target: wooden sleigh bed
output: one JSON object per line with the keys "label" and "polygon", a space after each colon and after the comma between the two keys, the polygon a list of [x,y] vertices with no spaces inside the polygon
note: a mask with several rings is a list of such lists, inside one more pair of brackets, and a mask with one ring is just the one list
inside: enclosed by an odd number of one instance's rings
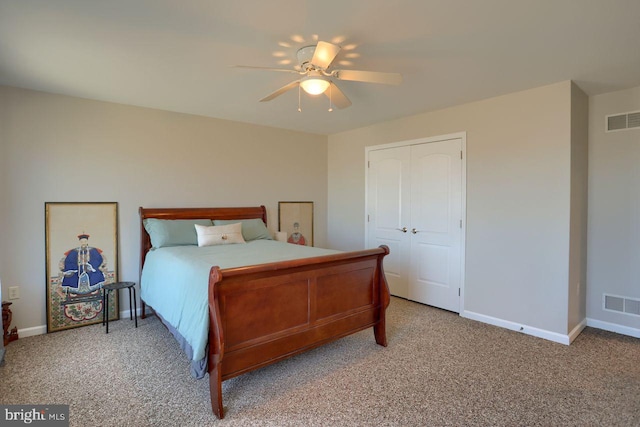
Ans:
{"label": "wooden sleigh bed", "polygon": [[[276,362],[365,329],[372,327],[377,344],[387,346],[385,323],[385,311],[389,304],[390,296],[383,269],[383,259],[390,251],[385,245],[379,248],[227,269],[211,266],[208,285],[208,304],[209,314],[207,368],[209,376],[212,412],[219,418],[223,418],[222,385],[223,381]],[[184,208],[152,209],[140,208],[141,240],[140,267],[141,275],[147,254],[152,247],[150,237],[143,225],[144,219],[202,219],[235,220],[260,218],[266,225],[266,210],[264,206],[233,208]],[[142,317],[145,317],[145,300],[142,304]]]}

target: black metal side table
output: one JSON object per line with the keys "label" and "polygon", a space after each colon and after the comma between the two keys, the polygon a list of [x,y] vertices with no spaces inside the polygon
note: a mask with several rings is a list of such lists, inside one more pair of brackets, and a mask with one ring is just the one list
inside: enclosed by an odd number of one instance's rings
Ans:
{"label": "black metal side table", "polygon": [[[123,289],[127,288],[129,292],[130,319],[135,320],[135,326],[137,329],[137,308],[136,299],[135,282],[115,282],[103,286],[103,326],[106,326],[106,332],[108,335],[109,327],[108,325],[109,321],[109,295],[110,291]],[[131,311],[132,301],[132,291],[133,293],[133,311]]]}

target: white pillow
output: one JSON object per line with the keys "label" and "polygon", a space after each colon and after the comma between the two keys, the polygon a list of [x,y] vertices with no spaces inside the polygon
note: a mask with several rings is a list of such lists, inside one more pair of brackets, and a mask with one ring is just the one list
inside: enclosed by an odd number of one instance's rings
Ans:
{"label": "white pillow", "polygon": [[197,224],[194,224],[196,229],[198,244],[199,247],[208,246],[241,243],[245,243],[242,234],[242,224],[240,223],[218,226],[205,226]]}

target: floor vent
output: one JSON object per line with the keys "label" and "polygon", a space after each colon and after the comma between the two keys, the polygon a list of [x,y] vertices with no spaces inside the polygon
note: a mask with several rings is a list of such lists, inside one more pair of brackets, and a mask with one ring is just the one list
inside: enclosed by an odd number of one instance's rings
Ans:
{"label": "floor vent", "polygon": [[612,115],[606,116],[606,132],[610,132],[614,131],[634,129],[640,129],[640,110],[635,112],[631,112]]}
{"label": "floor vent", "polygon": [[612,311],[636,316],[640,316],[640,299],[603,294],[604,297],[603,302],[603,309],[607,311]]}

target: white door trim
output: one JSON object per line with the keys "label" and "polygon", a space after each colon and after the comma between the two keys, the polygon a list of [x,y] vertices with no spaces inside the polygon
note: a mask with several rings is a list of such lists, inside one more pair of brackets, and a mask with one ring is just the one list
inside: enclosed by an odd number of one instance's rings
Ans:
{"label": "white door trim", "polygon": [[369,152],[377,150],[435,142],[445,141],[455,139],[461,139],[462,160],[461,193],[462,224],[461,239],[461,267],[460,276],[461,280],[460,287],[460,313],[465,312],[465,298],[466,234],[467,219],[466,202],[466,161],[467,157],[466,146],[466,132],[457,132],[443,135],[396,142],[372,146],[365,146],[364,166],[365,182],[364,237],[365,248],[369,248],[368,223],[368,216],[367,210],[369,201],[368,198],[369,185],[368,178],[368,172]]}

